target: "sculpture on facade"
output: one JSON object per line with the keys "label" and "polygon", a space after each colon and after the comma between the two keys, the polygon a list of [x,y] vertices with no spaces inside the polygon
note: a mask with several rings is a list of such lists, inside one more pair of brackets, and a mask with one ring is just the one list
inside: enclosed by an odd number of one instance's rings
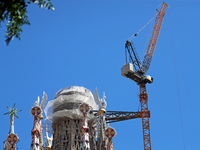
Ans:
{"label": "sculpture on facade", "polygon": [[95,89],[94,94],[93,93],[94,97],[94,98],[96,102],[98,110],[98,119],[97,123],[98,121],[97,136],[97,150],[105,150],[107,146],[107,140],[104,133],[105,133],[106,125],[105,117],[106,113],[106,109],[107,103],[105,100],[106,99],[105,92],[103,92],[103,97],[101,100],[98,95],[97,89]]}
{"label": "sculpture on facade", "polygon": [[46,149],[44,150],[51,150],[52,143],[53,139],[53,133],[50,138],[47,131],[47,127],[46,129],[46,138],[45,145]]}
{"label": "sculpture on facade", "polygon": [[81,135],[82,133],[81,140],[81,145],[80,149],[83,150],[90,150],[89,137],[89,129],[88,122],[86,116],[86,115],[89,110],[89,106],[87,104],[83,103],[82,105],[81,103],[79,110],[80,108],[80,110],[83,114],[83,118],[81,126]]}
{"label": "sculpture on facade", "polygon": [[47,96],[45,92],[43,92],[43,95],[41,103],[40,104],[40,99],[38,95],[38,100],[34,102],[34,107],[32,107],[31,112],[32,116],[34,116],[34,121],[33,128],[31,133],[32,137],[31,150],[42,150],[44,148],[43,139],[43,135],[42,130],[41,121],[43,118],[43,114],[42,116],[43,111],[41,110],[45,107],[47,100]]}

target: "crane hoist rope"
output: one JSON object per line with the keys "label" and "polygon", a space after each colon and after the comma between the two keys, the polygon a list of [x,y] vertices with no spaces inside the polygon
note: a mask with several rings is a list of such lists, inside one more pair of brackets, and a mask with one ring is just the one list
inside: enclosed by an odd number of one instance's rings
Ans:
{"label": "crane hoist rope", "polygon": [[157,15],[158,11],[153,17],[153,18],[150,19],[140,30],[131,36],[128,40],[128,41],[132,41],[134,37],[135,38],[146,26],[152,22]]}
{"label": "crane hoist rope", "polygon": [[158,5],[156,9],[156,14],[146,23],[143,27],[134,34],[128,39],[128,41],[132,41],[134,37],[135,38],[145,27],[146,29],[147,25],[149,25],[154,19],[157,15],[158,13],[158,9],[157,8],[161,6],[162,4],[162,3]]}
{"label": "crane hoist rope", "polygon": [[181,104],[180,92],[178,91],[180,91],[179,88],[179,84],[177,72],[177,67],[176,62],[175,51],[173,38],[172,34],[172,30],[171,15],[169,10],[169,22],[170,26],[169,24],[170,29],[170,33],[171,47],[173,56],[174,70],[176,82],[177,98],[179,110],[180,117],[181,129],[182,135],[182,139],[184,150],[186,149],[185,142],[184,132],[183,123],[182,109]]}

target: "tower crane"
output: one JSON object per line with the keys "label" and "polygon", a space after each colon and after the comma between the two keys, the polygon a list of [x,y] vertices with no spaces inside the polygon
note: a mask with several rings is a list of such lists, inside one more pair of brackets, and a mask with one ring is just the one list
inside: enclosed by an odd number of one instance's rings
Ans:
{"label": "tower crane", "polygon": [[126,53],[126,58],[127,58],[127,51],[129,56],[130,64],[129,62],[128,64],[126,59],[126,63],[121,69],[121,72],[122,76],[126,77],[132,80],[138,84],[139,86],[140,92],[139,97],[141,108],[141,110],[139,114],[139,118],[142,118],[143,138],[144,146],[144,150],[151,150],[150,131],[149,120],[150,116],[150,112],[148,108],[148,96],[146,88],[146,84],[148,83],[152,83],[153,82],[153,78],[151,76],[147,75],[146,74],[150,66],[154,52],[157,42],[166,10],[166,6],[167,8],[168,6],[164,1],[160,9],[157,14],[152,32],[150,38],[144,58],[142,64],[140,61],[135,48],[133,44],[129,41],[126,41],[125,47]]}

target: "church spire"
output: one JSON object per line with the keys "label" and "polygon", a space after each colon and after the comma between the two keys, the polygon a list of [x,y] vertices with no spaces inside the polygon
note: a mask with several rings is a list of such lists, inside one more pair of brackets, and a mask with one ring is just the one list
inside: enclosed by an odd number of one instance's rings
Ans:
{"label": "church spire", "polygon": [[16,116],[18,115],[16,114],[22,110],[18,110],[15,108],[15,104],[14,103],[13,108],[7,107],[9,111],[10,112],[8,112],[3,115],[9,115],[10,117],[10,127],[8,136],[6,141],[4,145],[4,150],[16,150],[16,144],[19,140],[19,138],[14,132],[14,121],[15,117],[18,118],[20,117]]}

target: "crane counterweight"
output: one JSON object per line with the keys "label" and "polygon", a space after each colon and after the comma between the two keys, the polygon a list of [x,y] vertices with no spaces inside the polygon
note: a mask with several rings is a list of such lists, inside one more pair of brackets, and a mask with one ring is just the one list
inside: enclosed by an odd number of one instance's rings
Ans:
{"label": "crane counterweight", "polygon": [[128,63],[126,64],[121,68],[121,72],[122,76],[126,77],[132,80],[138,84],[142,84],[151,83],[153,82],[153,78],[152,77],[148,75],[149,76],[145,76],[145,74],[141,71],[140,70],[134,71],[133,69],[133,65],[132,63]]}

